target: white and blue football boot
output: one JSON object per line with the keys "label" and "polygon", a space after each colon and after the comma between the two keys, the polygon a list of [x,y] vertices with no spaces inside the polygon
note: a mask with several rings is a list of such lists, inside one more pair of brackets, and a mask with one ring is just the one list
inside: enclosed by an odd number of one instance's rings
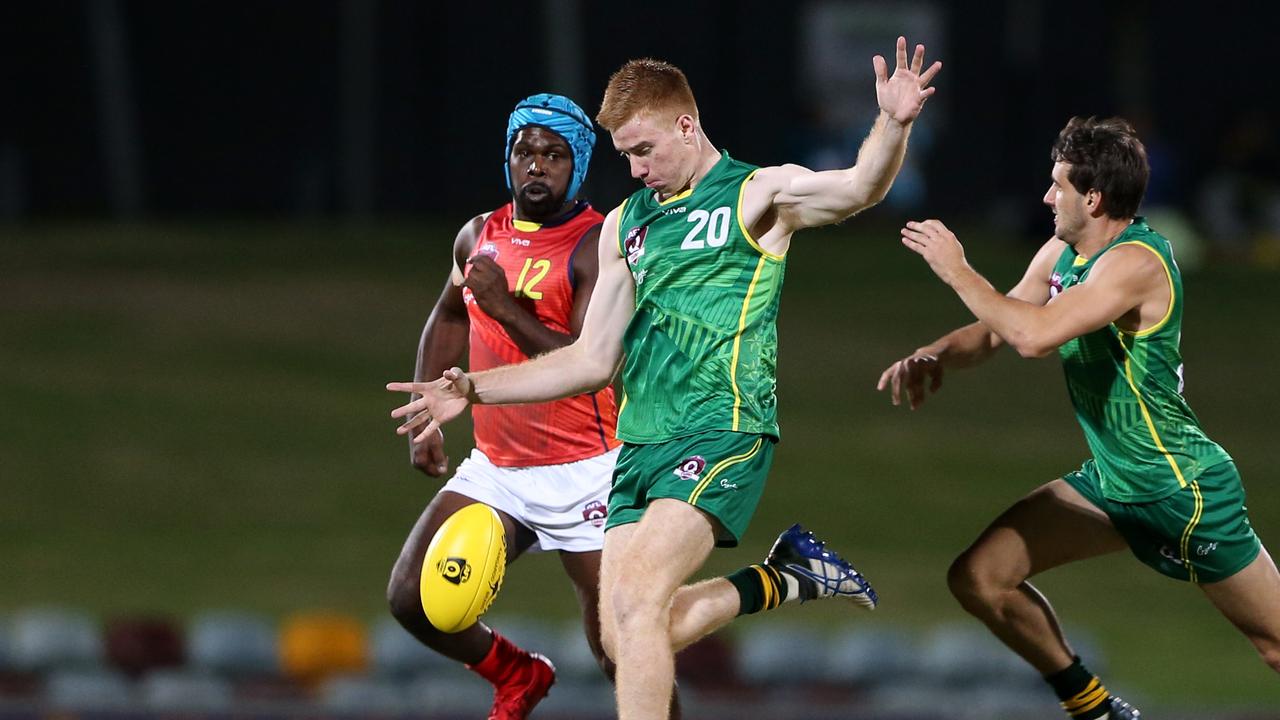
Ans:
{"label": "white and blue football boot", "polygon": [[869,610],[874,609],[878,603],[877,593],[863,575],[837,553],[829,549],[809,531],[804,530],[800,524],[795,524],[780,535],[766,557],[765,564],[798,580],[799,601],[827,598],[842,598]]}
{"label": "white and blue football boot", "polygon": [[1138,720],[1142,714],[1139,710],[1128,703],[1117,697],[1113,696],[1108,700],[1108,713],[1102,716],[1099,720]]}

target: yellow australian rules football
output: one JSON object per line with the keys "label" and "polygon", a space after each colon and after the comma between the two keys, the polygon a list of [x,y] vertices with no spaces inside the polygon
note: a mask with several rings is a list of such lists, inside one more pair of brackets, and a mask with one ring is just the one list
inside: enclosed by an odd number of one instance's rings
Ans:
{"label": "yellow australian rules football", "polygon": [[488,609],[498,593],[505,574],[506,558],[505,532],[501,519],[494,509],[480,502],[459,509],[442,524],[429,544],[423,561],[420,579],[420,594],[422,606],[426,616],[433,626],[445,633],[455,633],[470,627]]}

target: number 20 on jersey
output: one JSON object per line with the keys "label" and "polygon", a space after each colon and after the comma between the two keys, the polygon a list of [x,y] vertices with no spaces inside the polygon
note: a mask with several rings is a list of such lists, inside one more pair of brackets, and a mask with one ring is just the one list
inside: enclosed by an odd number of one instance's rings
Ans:
{"label": "number 20 on jersey", "polygon": [[681,250],[695,250],[707,247],[721,247],[727,242],[730,230],[731,208],[727,206],[723,206],[711,211],[700,209],[692,210],[687,217],[687,222],[693,225],[685,237],[681,245]]}

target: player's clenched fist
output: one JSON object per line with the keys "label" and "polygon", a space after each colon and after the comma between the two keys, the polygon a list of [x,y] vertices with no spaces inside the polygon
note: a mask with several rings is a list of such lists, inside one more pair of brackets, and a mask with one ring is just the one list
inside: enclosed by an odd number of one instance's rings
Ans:
{"label": "player's clenched fist", "polygon": [[462,285],[470,290],[478,305],[492,318],[501,321],[512,302],[506,272],[488,255],[477,255],[468,261],[469,270]]}

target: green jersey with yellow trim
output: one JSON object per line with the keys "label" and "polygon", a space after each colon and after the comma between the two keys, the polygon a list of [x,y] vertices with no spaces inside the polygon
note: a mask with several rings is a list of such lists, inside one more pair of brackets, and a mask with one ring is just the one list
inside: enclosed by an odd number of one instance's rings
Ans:
{"label": "green jersey with yellow trim", "polygon": [[726,152],[693,189],[659,202],[652,190],[639,190],[622,203],[619,215],[619,252],[627,262],[635,282],[635,310],[624,335],[623,403],[619,412],[617,437],[628,443],[657,443],[714,429],[779,436],[776,409],[777,316],[786,258],[764,252],[746,230],[741,214],[742,192],[757,167],[733,160]]}
{"label": "green jersey with yellow trim", "polygon": [[1112,324],[1064,343],[1060,349],[1069,395],[1098,469],[1103,495],[1114,501],[1132,503],[1148,502],[1167,496],[1197,479],[1206,469],[1231,459],[1224,449],[1207,437],[1183,396],[1183,367],[1179,349],[1183,303],[1182,280],[1168,240],[1151,229],[1141,216],[1098,253],[1086,259],[1069,246],[1058,259],[1050,281],[1052,295],[1083,282],[1098,259],[1113,248],[1133,244],[1155,254],[1162,262],[1171,292],[1170,305],[1163,319],[1149,328],[1130,333]]}

